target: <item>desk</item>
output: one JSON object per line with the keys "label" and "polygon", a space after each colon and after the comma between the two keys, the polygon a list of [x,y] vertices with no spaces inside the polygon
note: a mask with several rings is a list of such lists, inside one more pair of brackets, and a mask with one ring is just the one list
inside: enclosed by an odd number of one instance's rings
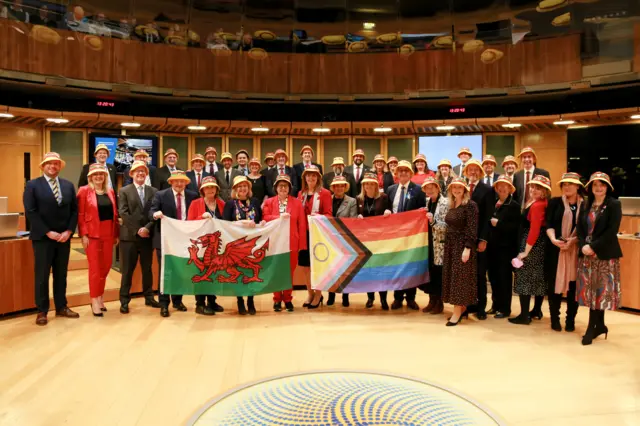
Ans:
{"label": "desk", "polygon": [[636,309],[640,310],[640,239],[627,235],[622,235],[618,237],[623,256],[620,260],[621,276],[621,286],[622,298],[621,303],[622,307]]}

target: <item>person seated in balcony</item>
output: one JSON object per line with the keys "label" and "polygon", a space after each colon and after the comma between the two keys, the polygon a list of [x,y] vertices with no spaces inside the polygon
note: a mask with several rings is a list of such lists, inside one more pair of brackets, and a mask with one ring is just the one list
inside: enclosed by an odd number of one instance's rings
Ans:
{"label": "person seated in balcony", "polygon": [[52,28],[57,28],[57,22],[55,14],[50,13],[47,6],[42,6],[39,10],[39,15],[34,15],[30,18],[30,22],[35,25],[40,25]]}
{"label": "person seated in balcony", "polygon": [[76,6],[72,11],[67,13],[65,17],[65,23],[69,30],[74,31],[91,34],[95,34],[95,31],[85,15],[84,9],[80,6]]}
{"label": "person seated in balcony", "polygon": [[104,37],[111,37],[112,33],[110,29],[106,24],[107,19],[103,12],[101,12],[94,16],[94,20],[92,24],[91,24],[95,34]]}
{"label": "person seated in balcony", "polygon": [[14,0],[11,5],[8,6],[4,5],[0,13],[0,17],[2,18],[28,23],[30,22],[30,17],[29,13],[22,8],[22,0]]}

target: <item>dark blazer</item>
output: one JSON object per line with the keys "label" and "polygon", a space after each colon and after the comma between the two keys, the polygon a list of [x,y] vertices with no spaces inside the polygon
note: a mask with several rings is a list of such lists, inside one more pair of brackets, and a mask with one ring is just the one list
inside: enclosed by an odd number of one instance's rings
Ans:
{"label": "dark blazer", "polygon": [[[516,172],[513,177],[513,183],[516,188],[515,197],[516,195],[516,200],[521,207],[525,197],[525,173],[524,169],[523,169]],[[535,167],[532,178],[536,175],[542,175],[550,178],[549,172],[541,168]]]}
{"label": "dark blazer", "polygon": [[[406,199],[405,204],[405,211],[415,210],[422,207],[426,207],[426,196],[419,186],[413,182],[409,181],[408,186],[407,194],[405,194]],[[395,184],[389,187],[388,198],[388,202],[389,210],[393,211],[393,205],[397,190],[400,186],[400,184]]]}
{"label": "dark blazer", "polygon": [[[349,184],[349,190],[345,194],[351,197],[354,198],[358,195],[360,195],[356,193],[356,183],[354,178],[352,175],[343,172],[343,175],[346,179]],[[332,171],[323,176],[323,187],[326,189],[331,191],[330,185],[333,180],[336,174]]]}
{"label": "dark blazer", "polygon": [[[301,177],[304,170],[304,164],[305,163],[301,162],[296,164],[293,167],[299,181],[301,181]],[[323,169],[321,165],[317,163],[313,162],[310,164],[317,166],[321,174],[323,174]]]}
{"label": "dark blazer", "polygon": [[615,199],[610,196],[607,196],[601,207],[601,212],[599,216],[596,220],[595,226],[591,238],[591,242],[587,244],[588,230],[587,218],[589,211],[588,202],[583,205],[577,227],[577,232],[579,248],[579,256],[583,256],[581,249],[584,245],[589,244],[599,260],[607,260],[619,258],[623,256],[617,236],[621,222],[622,214],[621,205],[620,201]]}
{"label": "dark blazer", "polygon": [[[290,177],[292,185],[292,189],[290,195],[297,197],[298,193],[301,188],[301,182],[298,178],[298,176],[293,168],[285,165],[285,173]],[[279,173],[277,167],[267,172],[266,176],[266,186],[267,194],[272,197],[276,195],[275,188],[274,190],[273,185]]]}
{"label": "dark blazer", "polygon": [[169,167],[166,165],[156,169],[155,180],[151,181],[153,187],[159,190],[163,190],[171,187],[167,180],[170,178],[171,174]]}
{"label": "dark blazer", "polygon": [[215,175],[218,184],[220,188],[220,193],[219,197],[223,199],[226,203],[231,197],[231,191],[233,183],[234,178],[241,175],[239,171],[235,168],[230,168],[230,181],[227,185],[226,178],[226,170],[221,167]]}
{"label": "dark blazer", "polygon": [[122,225],[120,228],[120,241],[135,241],[140,237],[136,234],[140,228],[145,227],[153,234],[154,226],[153,220],[149,219],[149,213],[153,199],[158,190],[151,186],[145,185],[144,190],[144,204],[142,204],[135,185],[131,184],[124,187],[119,191],[118,206],[119,215],[122,220]]}
{"label": "dark blazer", "polygon": [[260,172],[261,175],[266,176],[267,172],[272,169],[276,167],[275,166],[271,168],[267,167],[263,168]]}
{"label": "dark blazer", "polygon": [[[151,207],[148,216],[149,220],[154,221],[153,214],[160,211],[167,217],[177,219],[177,210],[172,188],[169,188],[164,190],[158,191],[154,195]],[[182,213],[185,220],[187,218],[189,206],[194,200],[198,198],[198,195],[188,190],[184,190],[184,203],[186,207],[186,211]],[[157,249],[161,249],[161,220],[155,220],[156,226],[153,237],[153,247]]]}
{"label": "dark blazer", "polygon": [[[130,167],[127,167],[127,168],[124,173],[123,187],[133,183],[133,179],[130,175]],[[157,169],[156,166],[151,165],[147,165],[147,166],[149,170],[149,181],[152,186],[154,182]]]}
{"label": "dark blazer", "polygon": [[[500,176],[500,175],[494,172],[493,179],[489,179],[489,182],[488,185],[492,187],[495,182]],[[487,177],[486,176],[482,178],[482,183],[483,181],[486,185],[487,184],[486,180]]]}
{"label": "dark blazer", "polygon": [[[356,182],[356,193],[360,195],[361,189],[361,182],[366,172],[370,171],[370,167],[364,164],[362,166],[362,170],[358,180]],[[355,176],[354,169],[353,165],[350,165],[345,168],[344,172],[349,174],[353,176],[355,180]]]}
{"label": "dark blazer", "polygon": [[[235,200],[230,200],[225,203],[223,214],[223,220],[230,221],[235,221],[237,220],[235,212]],[[262,217],[261,202],[255,198],[251,198],[249,206],[255,209],[255,214],[254,221],[257,225],[262,221]]]}
{"label": "dark blazer", "polygon": [[392,173],[390,172],[384,172],[383,179],[383,190],[385,194],[388,192],[389,187],[390,187],[395,184],[394,178]]}
{"label": "dark blazer", "polygon": [[[196,193],[196,194],[200,195],[199,189],[197,185],[196,175],[194,170],[191,170],[186,172],[187,177],[191,178],[191,182],[187,185],[186,189],[190,190]],[[201,182],[202,184],[202,179],[204,179],[204,177],[209,176],[209,173],[204,171],[200,172],[202,173],[201,178]]]}
{"label": "dark blazer", "polygon": [[359,198],[358,196],[356,200],[358,205],[358,214],[364,217],[379,216],[383,215],[385,210],[391,210],[391,206],[389,204],[389,199],[387,195],[382,192],[379,197],[375,200],[373,212],[370,214],[364,206],[364,199]]}
{"label": "dark blazer", "polygon": [[512,257],[516,257],[518,253],[518,231],[521,220],[521,211],[520,207],[512,196],[509,196],[503,205],[496,209],[494,202],[493,207],[493,211],[489,219],[493,218],[497,218],[499,223],[494,227],[489,221],[488,245],[493,250],[499,249],[508,251],[512,253]]}
{"label": "dark blazer", "polygon": [[489,231],[491,226],[490,222],[495,206],[495,192],[492,188],[480,181],[476,185],[471,198],[477,205],[479,214],[478,219],[478,240],[487,241],[489,235]]}
{"label": "dark blazer", "polygon": [[[88,185],[88,178],[87,176],[90,168],[90,164],[85,164],[81,172],[78,184],[78,188]],[[106,163],[109,173],[112,185],[115,192],[117,182],[116,175],[116,170],[114,164]]]}
{"label": "dark blazer", "polygon": [[77,199],[74,185],[69,181],[59,177],[59,184],[62,197],[61,205],[58,204],[49,184],[45,177],[40,177],[27,182],[23,196],[23,202],[26,216],[30,223],[30,240],[41,240],[47,238],[46,233],[50,231],[61,233],[68,230],[74,233],[76,228],[78,219]]}

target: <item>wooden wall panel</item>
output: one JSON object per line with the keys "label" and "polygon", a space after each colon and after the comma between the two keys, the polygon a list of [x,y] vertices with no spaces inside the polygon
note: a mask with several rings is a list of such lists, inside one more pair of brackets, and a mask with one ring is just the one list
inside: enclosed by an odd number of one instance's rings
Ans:
{"label": "wooden wall panel", "polygon": [[[561,179],[563,173],[565,173],[567,168],[567,132],[563,130],[561,131],[522,132],[519,139],[519,146],[516,146],[516,154],[524,147],[529,146],[535,150],[537,158],[537,166],[550,172],[554,196],[561,195],[560,189],[556,183]],[[518,145],[518,139],[516,139],[516,145]]]}
{"label": "wooden wall panel", "polygon": [[26,239],[8,240],[0,241],[0,314],[35,308],[34,269],[34,261],[32,245],[30,240]]}
{"label": "wooden wall panel", "polygon": [[633,69],[634,72],[640,72],[640,23],[636,23],[634,26],[634,46]]}

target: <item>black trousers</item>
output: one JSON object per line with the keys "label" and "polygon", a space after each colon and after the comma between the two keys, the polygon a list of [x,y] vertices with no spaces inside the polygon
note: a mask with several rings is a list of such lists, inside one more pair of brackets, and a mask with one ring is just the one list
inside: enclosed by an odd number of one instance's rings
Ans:
{"label": "black trousers", "polygon": [[213,306],[216,302],[217,296],[213,295],[197,295],[195,296],[196,302],[196,306],[207,306],[205,305]]}
{"label": "black trousers", "polygon": [[411,289],[394,291],[394,300],[401,301],[403,301],[406,297],[406,301],[415,301],[416,296],[417,292],[417,288],[413,288]]}
{"label": "black trousers", "polygon": [[153,299],[153,283],[152,262],[153,250],[151,238],[144,238],[136,237],[136,241],[120,241],[120,248],[121,276],[120,299],[121,305],[128,305],[131,299],[130,293],[134,271],[139,259],[141,267],[143,289],[143,293],[146,300]]}
{"label": "black trousers", "polygon": [[[381,301],[386,301],[388,292],[386,291],[381,291],[380,290],[379,295]],[[368,292],[367,295],[368,295],[368,299],[374,300],[375,298],[375,292]]]}
{"label": "black trousers", "polygon": [[[169,306],[169,300],[174,304],[182,303],[183,295],[173,295],[165,294],[160,291],[159,302],[162,306],[167,307]],[[162,259],[162,254],[160,249],[156,249],[157,260],[159,265],[161,265]],[[159,273],[158,282],[158,287],[160,290],[160,284],[161,278]]]}
{"label": "black trousers", "polygon": [[424,285],[424,291],[431,296],[441,297],[442,293],[442,265],[429,265],[429,271],[430,279],[429,283]]}
{"label": "black trousers", "polygon": [[478,297],[477,306],[477,312],[485,312],[487,303],[487,259],[487,250],[481,253],[477,253],[477,293]]}
{"label": "black trousers", "polygon": [[39,312],[48,312],[50,306],[49,291],[49,278],[51,271],[53,275],[53,290],[54,302],[56,310],[64,309],[67,305],[66,293],[67,285],[67,276],[70,253],[70,239],[64,243],[59,243],[48,238],[41,240],[32,240],[32,246],[34,251],[35,273],[35,303]]}
{"label": "black trousers", "polygon": [[489,275],[491,283],[492,291],[493,308],[502,313],[509,315],[511,312],[511,308],[513,285],[513,277],[511,261],[513,257],[509,250],[502,250],[498,247],[486,253],[491,260],[488,265]]}

